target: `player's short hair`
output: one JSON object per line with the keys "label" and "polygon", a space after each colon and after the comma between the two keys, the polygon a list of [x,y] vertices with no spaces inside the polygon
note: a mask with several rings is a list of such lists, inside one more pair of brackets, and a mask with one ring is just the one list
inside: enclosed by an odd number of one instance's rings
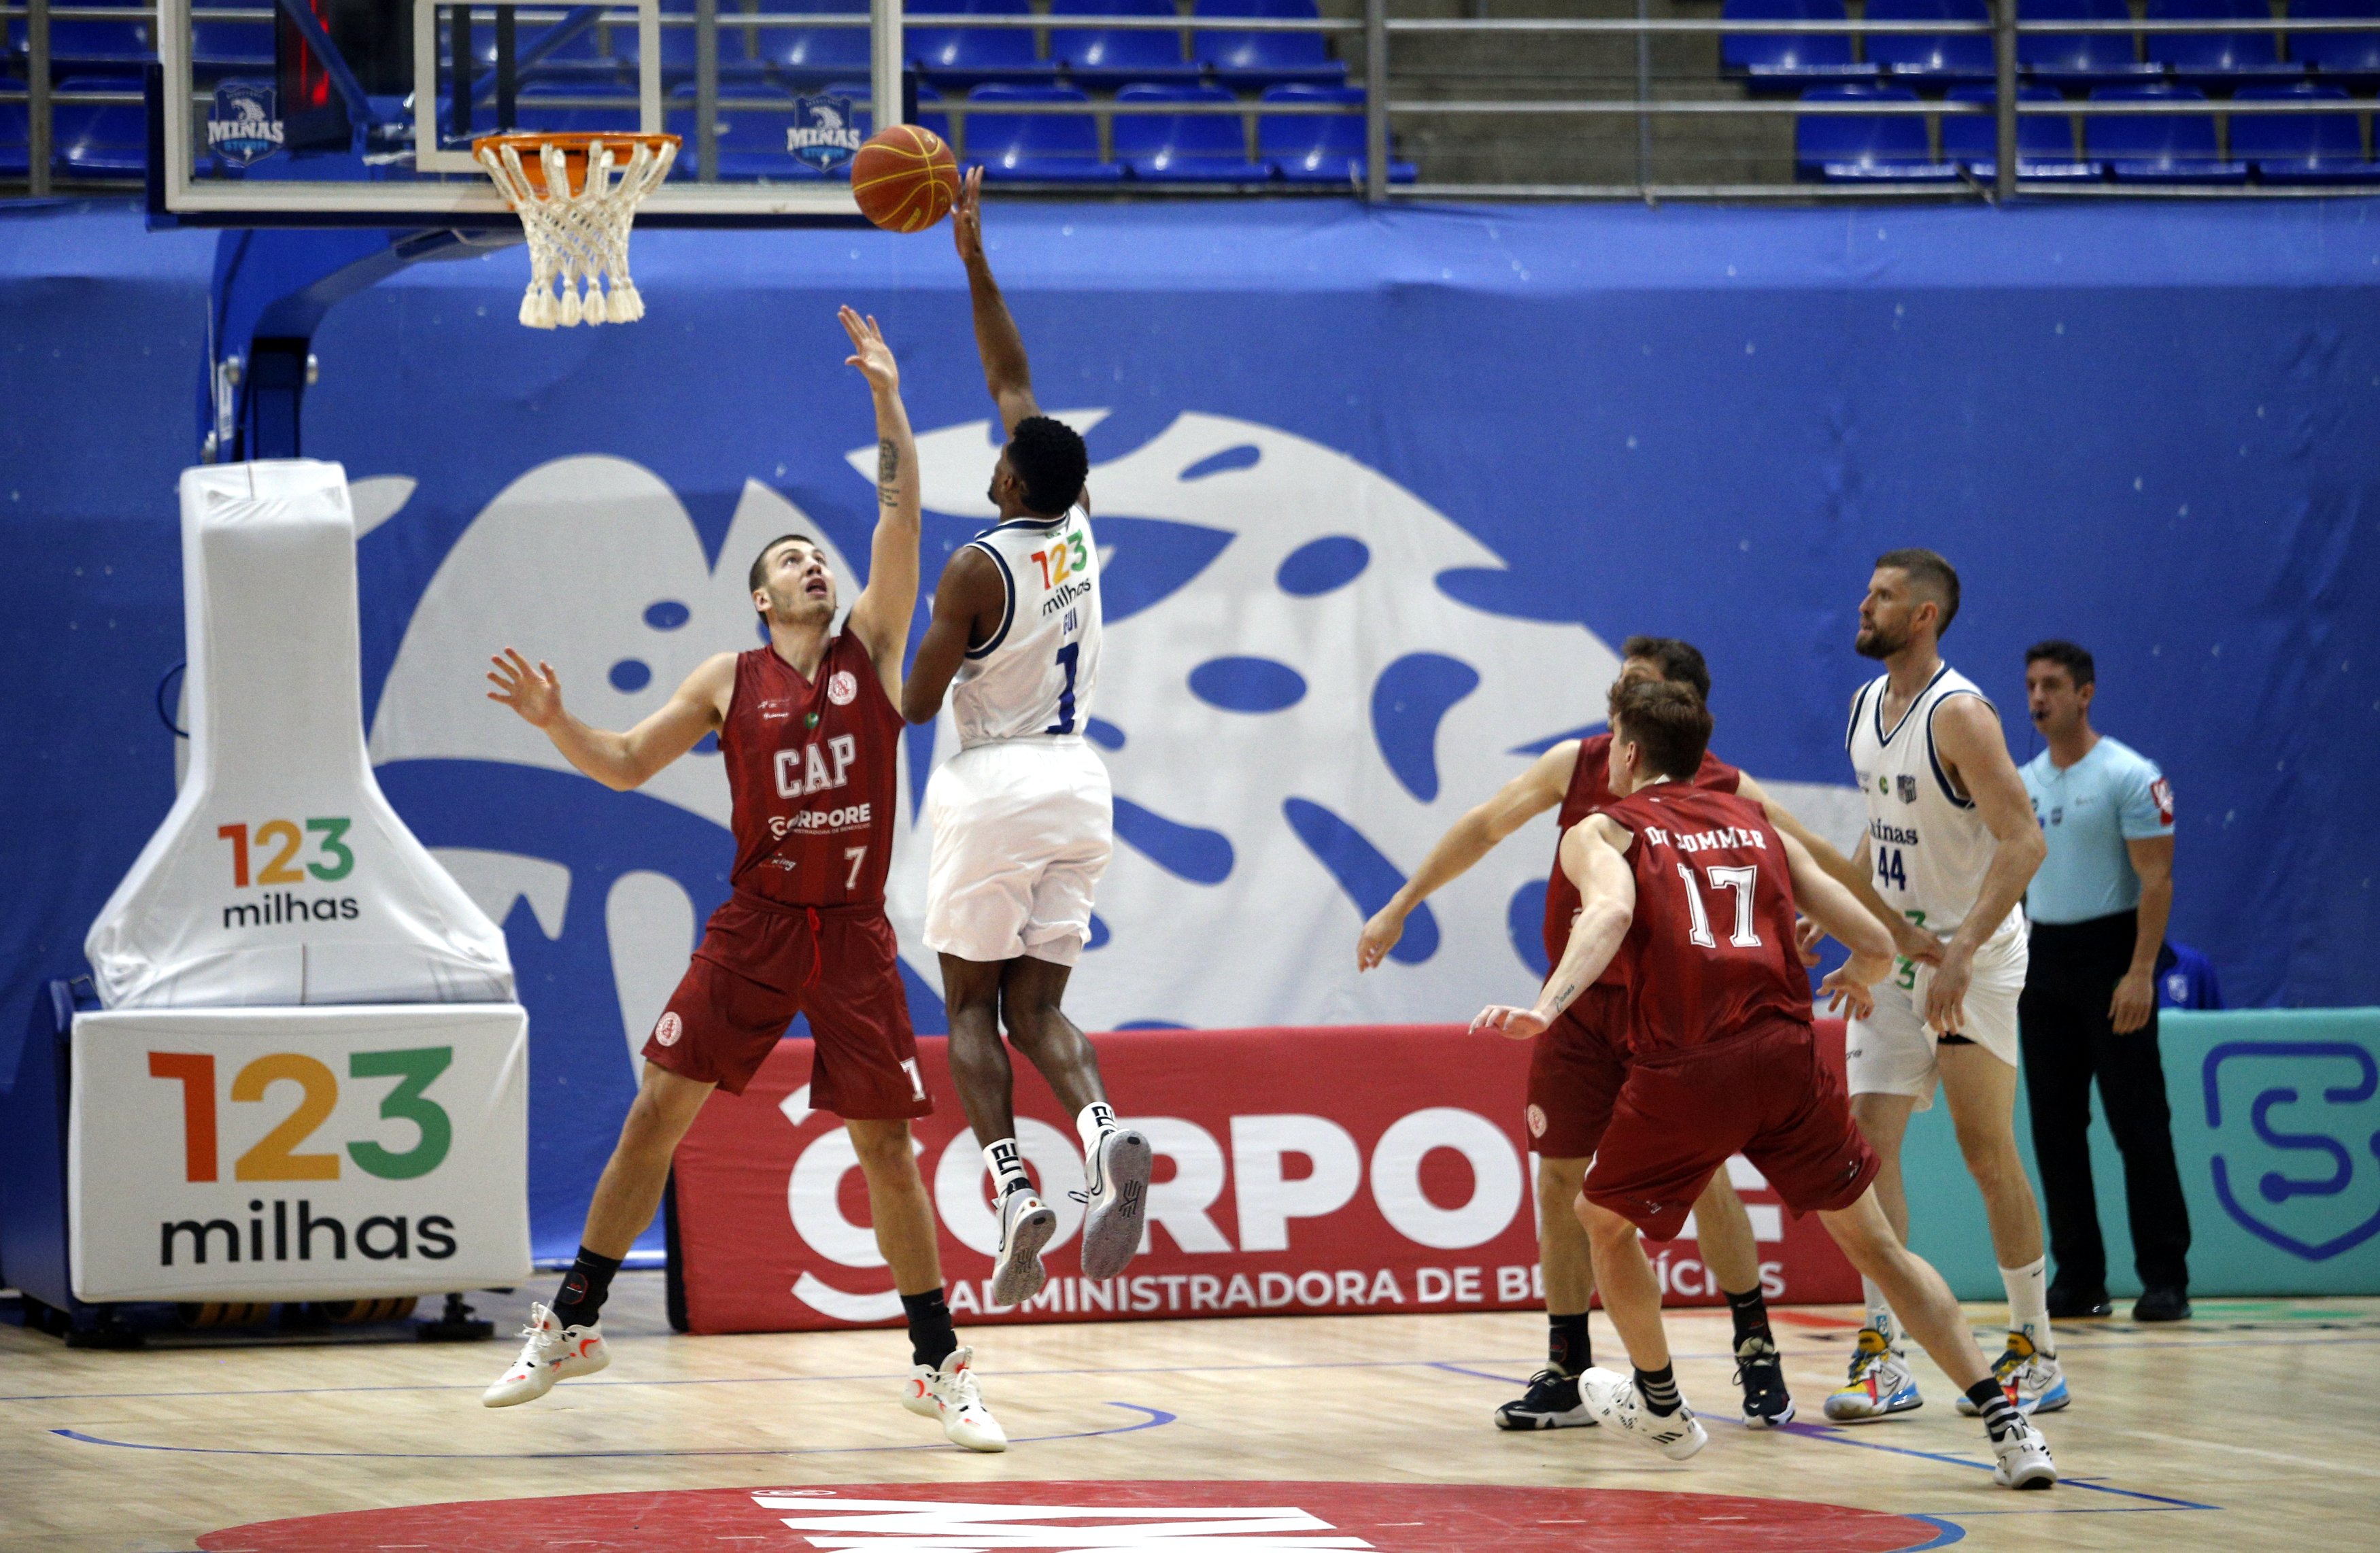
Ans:
{"label": "player's short hair", "polygon": [[1908,576],[1916,588],[1937,603],[1941,612],[1937,628],[1937,638],[1947,633],[1959,610],[1961,595],[1960,583],[1956,571],[1941,554],[1925,548],[1904,548],[1888,552],[1876,559],[1874,567],[1899,569]]}
{"label": "player's short hair", "polygon": [[2026,650],[2025,662],[2028,668],[2035,661],[2048,661],[2064,668],[2076,689],[2095,684],[2095,664],[2091,652],[2076,644],[2063,639],[2048,639],[2035,644]]}
{"label": "player's short hair", "polygon": [[1711,681],[1703,653],[1684,640],[1638,635],[1627,637],[1622,646],[1621,660],[1642,660],[1658,664],[1665,681],[1693,688],[1698,697],[1707,701]]}
{"label": "player's short hair", "polygon": [[1651,773],[1676,779],[1689,779],[1700,766],[1712,732],[1713,719],[1702,698],[1684,684],[1639,680],[1629,681],[1613,691],[1610,719],[1615,738],[1637,745]]}
{"label": "player's short hair", "polygon": [[1063,516],[1080,498],[1088,471],[1087,451],[1082,437],[1072,429],[1044,415],[1023,418],[1013,430],[1006,449],[1010,467],[1025,486],[1024,504],[1035,513],[1049,517]]}
{"label": "player's short hair", "polygon": [[785,533],[767,542],[757,554],[747,572],[748,591],[758,591],[763,587],[766,577],[765,564],[771,552],[778,546],[788,541],[800,541],[819,549],[817,540],[803,533]]}

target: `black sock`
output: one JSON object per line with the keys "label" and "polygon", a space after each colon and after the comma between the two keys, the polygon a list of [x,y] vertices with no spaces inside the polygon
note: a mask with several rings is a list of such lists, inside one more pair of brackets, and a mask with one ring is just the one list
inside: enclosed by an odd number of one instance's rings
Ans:
{"label": "black sock", "polygon": [[924,1292],[900,1296],[907,1321],[914,1363],[936,1369],[958,1346],[944,1290],[939,1287]]}
{"label": "black sock", "polygon": [[1987,1376],[1967,1390],[1967,1396],[1976,1405],[1992,1439],[1998,1440],[2014,1431],[2021,1422],[2021,1414],[2010,1401],[2002,1386],[1996,1378]]}
{"label": "black sock", "polygon": [[1733,1321],[1735,1344],[1739,1351],[1747,1340],[1756,1338],[1774,1345],[1762,1290],[1756,1287],[1741,1294],[1724,1291]]}
{"label": "black sock", "polygon": [[551,1311],[558,1327],[594,1324],[606,1299],[613,1277],[621,1267],[621,1260],[593,1253],[582,1244],[571,1268],[565,1273]]}
{"label": "black sock", "polygon": [[1635,1383],[1649,1411],[1658,1415],[1667,1415],[1676,1413],[1682,1403],[1671,1365],[1666,1365],[1654,1372],[1638,1367],[1634,1372]]}
{"label": "black sock", "polygon": [[1592,1364],[1587,1314],[1584,1312],[1574,1315],[1548,1314],[1548,1360],[1550,1366],[1565,1377],[1577,1376]]}

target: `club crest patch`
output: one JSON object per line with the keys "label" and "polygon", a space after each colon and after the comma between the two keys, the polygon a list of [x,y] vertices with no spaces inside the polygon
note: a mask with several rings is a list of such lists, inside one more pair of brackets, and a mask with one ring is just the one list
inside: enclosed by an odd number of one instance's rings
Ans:
{"label": "club crest patch", "polygon": [[830,678],[827,688],[827,696],[830,702],[838,707],[850,705],[857,696],[857,680],[850,671],[838,671]]}
{"label": "club crest patch", "polygon": [[679,1015],[674,1011],[665,1011],[655,1026],[653,1037],[658,1044],[665,1048],[675,1045],[682,1034],[682,1023]]}
{"label": "club crest patch", "polygon": [[787,149],[795,158],[822,172],[831,172],[853,159],[862,143],[862,136],[856,125],[850,99],[843,95],[796,96],[795,123],[787,129]]}
{"label": "club crest patch", "polygon": [[1898,774],[1896,781],[1899,796],[1904,804],[1915,804],[1918,796],[1918,785],[1916,778],[1912,774]]}
{"label": "club crest patch", "polygon": [[284,125],[277,110],[277,89],[267,83],[225,81],[217,86],[207,117],[208,148],[219,160],[235,166],[248,167],[280,150],[284,143]]}

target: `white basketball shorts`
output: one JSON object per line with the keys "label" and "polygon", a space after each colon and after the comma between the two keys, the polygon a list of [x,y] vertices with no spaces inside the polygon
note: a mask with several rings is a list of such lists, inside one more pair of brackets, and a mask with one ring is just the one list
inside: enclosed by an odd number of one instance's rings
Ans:
{"label": "white basketball shorts", "polygon": [[1109,775],[1096,751],[1078,736],[994,741],[965,748],[936,770],[928,784],[926,807],[932,832],[924,938],[929,949],[975,962],[995,963],[1024,956],[1072,966],[1088,940],[1093,893],[1112,853],[1112,799]]}
{"label": "white basketball shorts", "polygon": [[[1868,1018],[1852,1020],[1848,1026],[1846,1050],[1848,1086],[1851,1094],[1878,1093],[1912,1096],[1918,1110],[1931,1109],[1937,1086],[1939,1035],[1925,1025],[1923,1013],[1933,975],[1932,967],[1898,961],[1895,975],[1875,987],[1876,1008]],[[2028,965],[2028,942],[2020,916],[2014,930],[2004,928],[1978,951],[1963,1004],[1963,1025],[1957,1033],[2014,1068],[2019,1064],[2018,1006]]]}

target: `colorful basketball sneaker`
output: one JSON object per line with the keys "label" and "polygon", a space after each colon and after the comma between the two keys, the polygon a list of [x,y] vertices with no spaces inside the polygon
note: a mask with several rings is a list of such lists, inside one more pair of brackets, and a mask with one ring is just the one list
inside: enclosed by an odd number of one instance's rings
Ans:
{"label": "colorful basketball sneaker", "polygon": [[1993,1481],[2001,1486],[2021,1490],[2050,1488],[2058,1479],[2046,1438],[2028,1423],[2021,1423],[2017,1428],[2006,1436],[1992,1442],[1997,1462]]}
{"label": "colorful basketball sneaker", "polygon": [[1501,1430],[1521,1431],[1596,1426],[1597,1422],[1581,1398],[1577,1377],[1564,1376],[1549,1366],[1533,1375],[1525,1396],[1499,1405],[1495,1413],[1495,1426]]}
{"label": "colorful basketball sneaker", "polygon": [[[2022,1333],[2010,1332],[2006,1350],[1993,1366],[1994,1375],[2011,1402],[2024,1415],[2062,1410],[2070,1403],[2070,1395],[2061,1367],[2054,1356],[2040,1354]],[[1971,1417],[1980,1412],[1973,1401],[1962,1394],[1957,1399],[1957,1411]]]}
{"label": "colorful basketball sneaker", "polygon": [[506,1407],[544,1396],[559,1379],[596,1373],[608,1366],[610,1360],[599,1322],[560,1327],[546,1305],[538,1303],[531,1307],[529,1325],[523,1329],[524,1346],[512,1366],[482,1394],[484,1407]]}
{"label": "colorful basketball sneaker", "polygon": [[938,1367],[917,1365],[905,1387],[902,1404],[914,1413],[940,1421],[949,1440],[965,1449],[989,1453],[1005,1452],[1008,1442],[1003,1430],[983,1402],[972,1366],[972,1347],[963,1346],[954,1350]]}
{"label": "colorful basketball sneaker", "polygon": [[1006,1306],[1018,1306],[1040,1292],[1047,1278],[1039,1253],[1054,1234],[1058,1216],[1030,1189],[1020,1187],[1004,1194],[997,1208],[1000,1236],[991,1292],[993,1303]]}
{"label": "colorful basketball sneaker", "polygon": [[1918,1409],[1923,1403],[1904,1353],[1894,1351],[1880,1332],[1871,1328],[1859,1331],[1846,1385],[1828,1395],[1823,1408],[1828,1419],[1840,1423],[1869,1422]]}
{"label": "colorful basketball sneaker", "polygon": [[1743,1392],[1743,1419],[1749,1428],[1781,1427],[1794,1418],[1794,1407],[1783,1377],[1779,1352],[1772,1340],[1755,1336],[1747,1338],[1737,1346],[1735,1380]]}
{"label": "colorful basketball sneaker", "polygon": [[1682,1462],[1695,1455],[1707,1442],[1707,1434],[1682,1400],[1675,1412],[1664,1415],[1649,1411],[1633,1379],[1599,1367],[1589,1367],[1577,1378],[1580,1394],[1599,1422],[1659,1452],[1669,1460]]}
{"label": "colorful basketball sneaker", "polygon": [[1123,1274],[1140,1248],[1147,1191],[1153,1162],[1153,1148],[1145,1134],[1136,1130],[1120,1128],[1107,1131],[1086,1157],[1087,1192],[1082,1195],[1086,1205],[1081,1256],[1083,1277],[1103,1281]]}

